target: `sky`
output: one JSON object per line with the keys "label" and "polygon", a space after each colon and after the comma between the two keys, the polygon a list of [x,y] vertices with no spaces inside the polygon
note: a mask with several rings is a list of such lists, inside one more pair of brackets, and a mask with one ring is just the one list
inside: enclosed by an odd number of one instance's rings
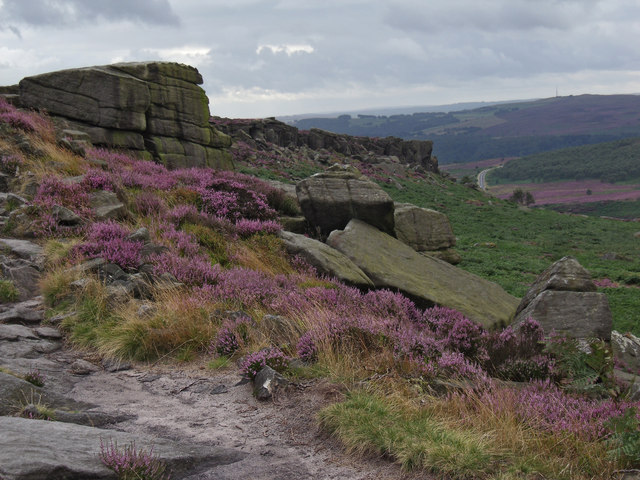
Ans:
{"label": "sky", "polygon": [[541,98],[583,94],[640,93],[640,2],[636,0],[162,0],[0,0],[0,85],[16,84],[23,77],[63,69],[122,62],[154,60],[173,61],[194,65],[202,74],[212,114],[235,118],[279,116],[307,113],[344,112],[386,107]]}

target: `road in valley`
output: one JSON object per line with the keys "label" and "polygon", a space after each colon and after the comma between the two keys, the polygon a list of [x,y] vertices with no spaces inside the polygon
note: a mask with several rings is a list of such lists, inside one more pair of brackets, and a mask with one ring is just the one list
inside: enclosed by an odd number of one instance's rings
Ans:
{"label": "road in valley", "polygon": [[477,179],[478,186],[481,190],[486,191],[487,187],[486,181],[486,177],[487,173],[496,168],[500,168],[503,166],[501,165],[499,166],[493,167],[483,170],[478,174]]}

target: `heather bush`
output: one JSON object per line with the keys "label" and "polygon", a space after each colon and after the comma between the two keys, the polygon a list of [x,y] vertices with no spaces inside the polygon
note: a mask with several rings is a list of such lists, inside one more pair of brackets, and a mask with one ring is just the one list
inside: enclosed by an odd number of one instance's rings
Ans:
{"label": "heather bush", "polygon": [[138,449],[134,442],[122,448],[118,448],[117,442],[110,441],[106,445],[101,439],[99,458],[106,467],[114,471],[120,480],[164,480],[170,478],[165,474],[166,466],[154,455],[152,447],[150,450]]}
{"label": "heather bush", "polygon": [[37,132],[42,136],[51,139],[54,137],[54,129],[51,121],[47,118],[34,112],[28,112],[18,109],[5,100],[3,97],[0,97],[0,123],[8,125],[13,128],[20,130],[27,133],[32,133]]}
{"label": "heather bush", "polygon": [[18,171],[20,167],[24,164],[24,158],[20,155],[12,154],[10,155],[0,155],[0,171],[1,171],[10,175],[15,175]]}
{"label": "heather bush", "polygon": [[112,175],[110,173],[100,169],[90,168],[84,175],[81,185],[86,189],[95,190],[99,190],[116,191],[116,188],[112,179]]}
{"label": "heather bush", "polygon": [[214,283],[219,278],[221,271],[219,265],[212,265],[210,259],[205,256],[199,255],[189,258],[181,256],[175,252],[168,252],[168,253],[152,255],[149,260],[154,266],[154,274],[159,276],[165,273],[170,273],[180,282],[190,286],[200,286]]}
{"label": "heather bush", "polygon": [[235,230],[238,235],[243,238],[262,233],[267,234],[274,234],[278,232],[282,229],[281,225],[275,221],[271,220],[265,220],[267,221],[260,220],[240,219],[235,224]]}
{"label": "heather bush", "polygon": [[195,236],[182,230],[177,230],[174,224],[160,220],[152,224],[150,232],[155,241],[160,244],[169,247],[173,252],[186,257],[193,257],[197,256],[200,250],[199,245]]}
{"label": "heather bush", "polygon": [[230,357],[246,345],[249,339],[249,330],[251,326],[251,321],[250,317],[244,315],[237,318],[233,318],[225,321],[219,330],[215,340],[210,344],[209,353],[216,353],[220,356]]}
{"label": "heather bush", "polygon": [[167,208],[163,199],[153,192],[141,192],[136,195],[133,204],[134,211],[142,216],[159,216],[164,214]]}
{"label": "heather bush", "polygon": [[45,376],[37,369],[31,369],[24,375],[23,379],[38,387],[44,386],[45,382]]}
{"label": "heather bush", "polygon": [[115,263],[124,269],[129,269],[137,267],[141,262],[141,250],[144,244],[140,241],[128,239],[130,232],[123,226],[113,221],[92,223],[87,233],[85,242],[78,245],[74,248],[75,252],[88,258],[94,258],[101,257],[111,263]]}
{"label": "heather bush", "polygon": [[268,366],[281,373],[287,369],[289,364],[289,359],[279,348],[268,348],[249,354],[241,363],[240,368],[242,372],[253,380],[260,370],[266,366]]}
{"label": "heather bush", "polygon": [[313,333],[308,331],[301,335],[297,344],[296,349],[297,354],[299,358],[306,362],[314,362],[317,360],[318,352],[318,347],[316,344]]}

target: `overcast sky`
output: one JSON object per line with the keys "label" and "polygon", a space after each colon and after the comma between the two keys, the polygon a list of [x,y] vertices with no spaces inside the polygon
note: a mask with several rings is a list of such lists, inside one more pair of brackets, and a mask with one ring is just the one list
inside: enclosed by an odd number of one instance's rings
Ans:
{"label": "overcast sky", "polygon": [[154,59],[189,63],[201,71],[213,114],[234,117],[262,117],[315,112],[344,111],[385,106],[425,105],[548,97],[583,93],[640,93],[640,1],[633,0],[0,0],[0,85],[14,84],[26,76],[65,68]]}

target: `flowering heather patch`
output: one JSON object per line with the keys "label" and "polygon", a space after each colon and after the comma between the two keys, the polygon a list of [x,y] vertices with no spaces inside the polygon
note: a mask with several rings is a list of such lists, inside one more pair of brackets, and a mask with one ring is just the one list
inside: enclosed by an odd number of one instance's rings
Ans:
{"label": "flowering heather patch", "polygon": [[39,132],[45,136],[52,136],[53,127],[50,121],[44,117],[34,112],[26,112],[18,109],[9,103],[2,97],[0,97],[0,122],[28,133]]}
{"label": "flowering heather patch", "polygon": [[318,348],[314,340],[312,332],[308,331],[303,334],[300,338],[297,344],[296,349],[297,354],[303,361],[308,362],[313,362],[317,360]]}
{"label": "flowering heather patch", "polygon": [[40,387],[44,386],[45,382],[45,376],[37,369],[30,369],[24,376],[25,380],[34,385]]}
{"label": "flowering heather patch", "polygon": [[75,251],[88,258],[94,258],[101,257],[109,262],[117,264],[124,269],[135,268],[141,263],[141,258],[140,254],[143,244],[141,241],[131,240],[127,238],[130,233],[128,229],[113,221],[93,223],[89,229],[85,242],[77,246]]}
{"label": "flowering heather patch", "polygon": [[564,182],[504,184],[489,187],[490,192],[500,198],[506,199],[510,196],[515,188],[520,188],[531,192],[534,196],[536,205],[575,203],[587,203],[604,201],[631,200],[640,199],[640,185],[634,184],[615,184],[602,182],[598,180],[585,180]]}
{"label": "flowering heather patch", "polygon": [[223,178],[216,178],[200,190],[204,211],[210,214],[226,218],[235,222],[240,219],[272,220],[277,217],[277,212],[269,206],[267,198],[263,193],[252,190],[250,186],[235,180]]}
{"label": "flowering heather patch", "polygon": [[242,362],[240,366],[241,371],[249,377],[249,378],[254,379],[261,369],[268,366],[279,372],[284,372],[288,367],[289,363],[289,359],[279,348],[268,348],[249,354]]}
{"label": "flowering heather patch", "polygon": [[196,238],[192,235],[184,231],[176,229],[175,224],[160,220],[153,223],[151,227],[151,234],[159,244],[164,245],[170,248],[181,256],[190,257],[196,256],[199,252],[200,248]]}
{"label": "flowering heather patch", "polygon": [[71,209],[82,215],[86,216],[90,214],[89,197],[82,184],[74,183],[66,183],[55,177],[45,177],[42,181],[34,198],[34,204],[42,208],[50,208],[54,205],[60,205]]}
{"label": "flowering heather patch", "polygon": [[246,345],[249,337],[249,330],[252,320],[250,317],[243,315],[238,318],[234,318],[226,320],[218,331],[215,341],[210,344],[209,353],[216,353],[220,356],[231,356],[237,351]]}
{"label": "flowering heather patch", "polygon": [[221,273],[221,269],[218,264],[212,265],[208,257],[199,255],[189,258],[181,256],[175,252],[162,253],[151,256],[150,261],[155,266],[153,271],[155,275],[161,275],[164,273],[169,273],[175,277],[179,282],[192,286],[200,286],[215,283]]}
{"label": "flowering heather patch", "polygon": [[274,234],[282,229],[281,225],[277,222],[272,220],[257,220],[241,219],[236,222],[235,227],[236,233],[241,237],[246,237],[260,233],[269,234]]}
{"label": "flowering heather patch", "polygon": [[106,190],[115,192],[116,190],[111,174],[101,169],[91,168],[84,175],[82,186],[91,190]]}
{"label": "flowering heather patch", "polygon": [[0,155],[0,171],[13,175],[17,172],[20,167],[24,164],[24,159],[22,156],[13,154],[11,155]]}
{"label": "flowering heather patch", "polygon": [[110,441],[106,445],[101,439],[99,457],[103,464],[110,469],[114,471],[120,480],[167,480],[169,477],[164,474],[167,466],[154,455],[152,447],[149,451],[142,449],[137,449],[134,442],[126,446],[122,450],[118,448],[117,442]]}
{"label": "flowering heather patch", "polygon": [[621,285],[615,282],[614,282],[608,278],[603,278],[601,279],[594,279],[593,282],[598,288],[617,288]]}

